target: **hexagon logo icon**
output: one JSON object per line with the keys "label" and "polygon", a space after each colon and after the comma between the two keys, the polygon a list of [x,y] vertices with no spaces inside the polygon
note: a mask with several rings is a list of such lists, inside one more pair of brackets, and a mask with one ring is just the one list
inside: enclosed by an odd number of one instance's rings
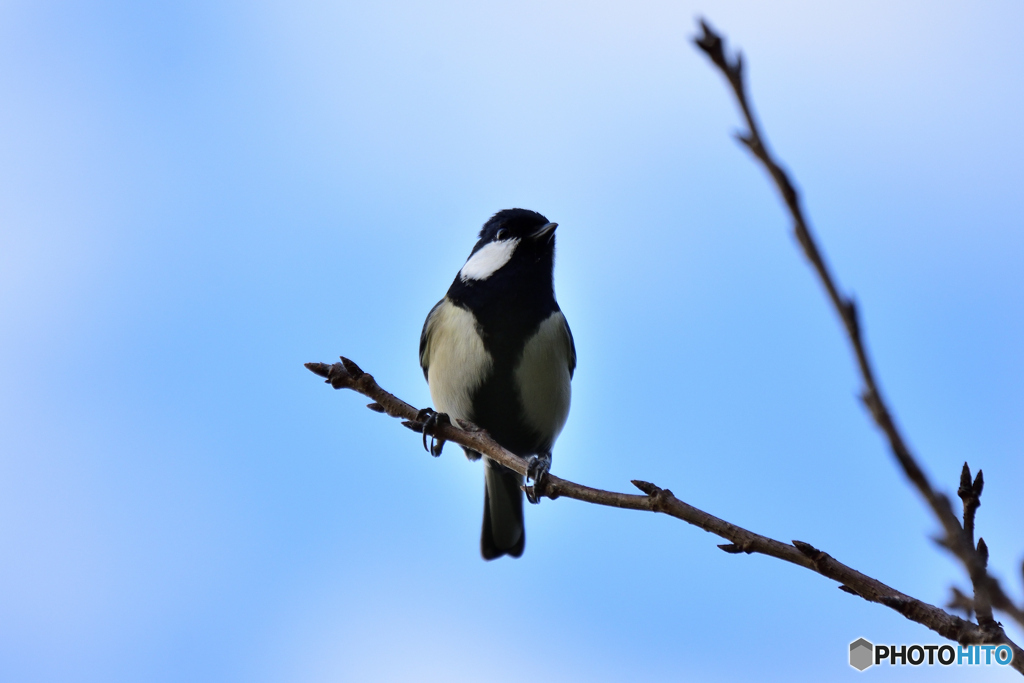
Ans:
{"label": "hexagon logo icon", "polygon": [[849,662],[851,666],[859,671],[863,671],[873,665],[873,660],[874,648],[873,644],[863,638],[860,638],[850,644]]}

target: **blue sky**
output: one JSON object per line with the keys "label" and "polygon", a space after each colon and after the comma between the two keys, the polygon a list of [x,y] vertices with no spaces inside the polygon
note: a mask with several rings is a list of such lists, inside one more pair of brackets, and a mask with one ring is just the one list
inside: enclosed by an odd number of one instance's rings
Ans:
{"label": "blue sky", "polygon": [[[656,676],[677,680],[837,680],[858,675],[844,663],[849,642],[862,636],[879,643],[941,642],[893,612],[841,593],[832,582],[768,558],[724,555],[713,537],[677,521],[560,500],[528,508],[525,557],[485,564],[477,555],[483,474],[453,449],[433,461],[412,434],[317,381],[301,363],[347,355],[412,404],[429,404],[416,353],[421,322],[466,258],[480,225],[497,210],[522,205],[560,223],[555,285],[580,354],[569,421],[554,451],[554,473],[583,483],[628,491],[630,478],[649,479],[713,514],[781,540],[801,539],[909,594],[940,605],[963,572],[928,540],[938,527],[903,479],[856,399],[859,381],[836,320],[798,250],[767,180],[731,138],[739,119],[722,81],[688,42],[702,14],[745,51],[755,104],[773,145],[801,187],[814,228],[842,284],[856,295],[883,389],[928,473],[952,494],[964,459],[987,474],[978,523],[1003,582],[1021,600],[1024,349],[1024,142],[1020,3],[887,2],[511,3],[40,2],[0,2],[0,628],[0,669],[10,681],[611,681]],[[879,678],[1009,680],[1012,671],[873,670]]]}

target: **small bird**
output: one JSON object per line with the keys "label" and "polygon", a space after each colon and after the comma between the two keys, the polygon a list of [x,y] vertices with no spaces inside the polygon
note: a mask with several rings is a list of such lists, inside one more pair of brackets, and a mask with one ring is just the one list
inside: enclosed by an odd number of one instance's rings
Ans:
{"label": "small bird", "polygon": [[[550,466],[551,450],[568,417],[576,355],[573,337],[554,296],[553,271],[556,224],[536,212],[523,209],[501,210],[485,223],[473,250],[444,297],[427,315],[420,341],[420,361],[436,410],[453,418],[468,420],[486,430],[500,445],[519,456],[531,458],[530,475],[538,482]],[[480,551],[486,561],[505,555],[520,557],[525,546],[521,475],[485,457],[485,497]],[[481,456],[467,449],[465,455],[476,460]]]}

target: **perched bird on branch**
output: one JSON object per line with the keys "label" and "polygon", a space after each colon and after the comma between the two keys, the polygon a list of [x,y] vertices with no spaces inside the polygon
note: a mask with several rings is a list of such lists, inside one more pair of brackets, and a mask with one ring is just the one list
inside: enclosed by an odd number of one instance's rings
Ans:
{"label": "perched bird on branch", "polygon": [[[529,476],[540,490],[551,463],[551,449],[566,420],[570,408],[571,382],[576,363],[574,340],[554,296],[553,271],[556,225],[537,212],[521,209],[501,210],[485,223],[474,248],[443,299],[427,315],[420,341],[420,360],[436,410],[453,418],[471,421],[488,432],[503,447],[522,457],[531,457]],[[525,546],[522,476],[485,457],[485,500],[480,552],[487,561],[505,555],[520,557]],[[526,489],[531,502],[538,502],[534,487]],[[478,459],[480,455],[467,450],[469,458]]]}

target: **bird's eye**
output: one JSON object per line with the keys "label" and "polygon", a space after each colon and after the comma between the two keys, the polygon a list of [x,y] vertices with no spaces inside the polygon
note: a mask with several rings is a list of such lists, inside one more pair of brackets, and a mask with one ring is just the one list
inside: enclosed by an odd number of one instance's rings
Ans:
{"label": "bird's eye", "polygon": [[496,240],[500,241],[504,239],[507,235],[507,230],[503,228],[497,231],[496,236]]}

